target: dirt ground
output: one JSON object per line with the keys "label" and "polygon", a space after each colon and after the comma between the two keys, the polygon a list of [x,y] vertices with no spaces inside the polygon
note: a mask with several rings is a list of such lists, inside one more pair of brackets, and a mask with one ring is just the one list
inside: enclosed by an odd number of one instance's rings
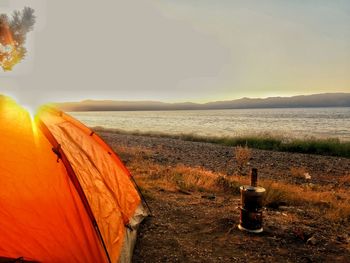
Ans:
{"label": "dirt ground", "polygon": [[[275,209],[269,208],[264,209],[264,232],[260,234],[249,234],[238,229],[240,199],[239,195],[216,194],[212,196],[202,192],[193,192],[187,193],[169,191],[162,189],[149,189],[146,199],[152,211],[152,216],[146,219],[140,228],[134,254],[133,262],[350,262],[350,223],[328,220],[322,217],[322,208],[315,209],[306,204],[301,206],[281,206]],[[101,136],[112,146],[129,168],[137,179],[137,173],[129,165],[135,157],[132,152],[128,153],[127,149],[137,147],[146,150],[152,150],[152,154],[145,154],[144,157],[150,161],[171,167],[180,164],[192,167],[202,167],[211,171],[232,174],[236,165],[234,161],[232,148],[213,144],[188,142],[174,139],[127,135],[104,132],[100,132]],[[349,174],[350,168],[350,159],[322,156],[253,150],[252,158],[247,168],[254,167],[258,168],[260,177],[296,184],[304,184],[304,180],[291,176],[291,167],[301,167],[311,175],[311,184],[329,187],[335,191],[339,185],[338,178]],[[343,185],[348,191],[350,185]]]}
{"label": "dirt ground", "polygon": [[[134,262],[350,262],[349,240],[348,229],[337,229],[338,235],[333,234],[334,227],[323,222],[319,223],[315,222],[309,225],[302,221],[308,221],[312,214],[305,211],[297,211],[299,217],[295,219],[295,212],[271,210],[265,211],[264,230],[262,234],[250,234],[240,231],[237,227],[239,220],[239,198],[226,198],[220,195],[213,201],[203,198],[199,194],[185,195],[178,193],[160,193],[154,194],[154,199],[148,201],[154,215],[147,219],[141,227],[134,255]],[[307,241],[312,235],[317,240],[314,245]]]}

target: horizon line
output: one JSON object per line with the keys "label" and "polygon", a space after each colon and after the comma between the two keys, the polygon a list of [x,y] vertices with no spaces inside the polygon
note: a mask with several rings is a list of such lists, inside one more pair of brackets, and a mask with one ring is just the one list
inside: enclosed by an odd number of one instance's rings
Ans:
{"label": "horizon line", "polygon": [[298,97],[309,96],[320,95],[341,94],[350,94],[350,92],[325,92],[323,93],[319,93],[303,94],[287,96],[278,95],[274,96],[258,97],[251,97],[245,96],[237,98],[217,100],[209,100],[205,102],[194,102],[189,100],[177,101],[171,101],[173,102],[161,100],[145,99],[133,100],[125,99],[127,100],[115,99],[98,99],[88,98],[79,100],[69,101],[63,101],[59,102],[57,101],[49,102],[54,104],[73,103],[81,103],[90,101],[93,102],[101,102],[105,101],[116,102],[152,102],[170,104],[183,104],[187,103],[203,105],[205,104],[217,102],[222,102],[239,100],[244,99],[259,99],[282,98],[289,98]]}

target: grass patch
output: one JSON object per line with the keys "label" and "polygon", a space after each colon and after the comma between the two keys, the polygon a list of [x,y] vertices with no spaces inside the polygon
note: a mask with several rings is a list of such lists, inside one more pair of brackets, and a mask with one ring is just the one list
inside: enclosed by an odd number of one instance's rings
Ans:
{"label": "grass patch", "polygon": [[305,179],[305,175],[308,174],[306,168],[302,167],[292,167],[290,168],[290,172],[292,176],[292,177],[300,179]]}
{"label": "grass patch", "polygon": [[323,155],[341,156],[346,157],[350,157],[350,142],[342,142],[338,139],[306,139],[308,140],[295,139],[294,141],[282,143],[280,146],[280,150],[290,152],[309,153]]}
{"label": "grass patch", "polygon": [[240,146],[236,146],[234,150],[234,157],[236,161],[238,170],[238,174],[241,175],[243,174],[243,170],[244,168],[249,162],[252,156],[252,151],[246,146],[244,147]]}
{"label": "grass patch", "polygon": [[[172,167],[146,162],[137,161],[129,164],[129,169],[131,170],[142,190],[148,197],[153,198],[152,191],[189,192],[201,192],[232,195],[237,196],[240,194],[239,186],[249,184],[249,178],[240,176],[228,176],[218,173],[211,172],[199,167],[188,167],[184,165],[179,165]],[[350,194],[343,189],[340,189],[336,192],[330,189],[319,187],[314,187],[307,185],[298,185],[282,182],[277,182],[266,179],[260,179],[259,184],[266,189],[266,194],[264,200],[264,205],[273,208],[277,208],[281,205],[305,207],[303,208],[317,210],[319,214],[334,222],[350,222]]]}
{"label": "grass patch", "polygon": [[[228,176],[225,174],[209,171],[201,167],[191,167],[181,164],[174,166],[163,165],[152,162],[147,156],[154,154],[154,151],[145,149],[141,147],[131,147],[119,146],[118,153],[122,155],[127,153],[131,155],[131,160],[127,166],[134,176],[143,192],[149,198],[153,198],[153,193],[157,190],[179,192],[179,191],[192,192],[203,192],[238,196],[240,193],[239,187],[250,183],[249,177],[236,175]],[[261,178],[259,180],[259,185],[265,188],[266,192],[264,202],[265,206],[277,208],[281,205],[296,206],[317,211],[319,215],[328,219],[333,222],[350,222],[350,193],[346,190],[350,183],[350,174],[346,174],[339,178],[338,186],[335,190],[333,186],[325,186],[306,183],[301,185]],[[293,170],[295,177],[302,176],[307,169],[303,167],[298,167]]]}
{"label": "grass patch", "polygon": [[196,191],[201,192],[218,192],[220,189],[216,182],[218,175],[209,171],[204,170],[200,168],[195,168],[187,167],[183,165],[177,165],[176,167],[170,168],[166,166],[155,164],[148,164],[148,170],[139,169],[141,168],[136,169],[139,174],[137,177],[137,180],[140,184],[143,189],[151,189],[173,191],[185,191],[192,192]]}
{"label": "grass patch", "polygon": [[343,142],[336,138],[324,139],[309,138],[303,139],[290,139],[268,135],[245,136],[237,137],[226,137],[204,136],[189,134],[171,134],[151,132],[129,131],[114,129],[107,129],[100,127],[95,127],[94,130],[98,132],[111,132],[121,134],[125,134],[145,136],[156,137],[161,137],[179,139],[187,141],[213,143],[228,146],[235,146],[248,147],[257,149],[290,152],[324,155],[332,156],[345,157],[350,158],[350,142]]}

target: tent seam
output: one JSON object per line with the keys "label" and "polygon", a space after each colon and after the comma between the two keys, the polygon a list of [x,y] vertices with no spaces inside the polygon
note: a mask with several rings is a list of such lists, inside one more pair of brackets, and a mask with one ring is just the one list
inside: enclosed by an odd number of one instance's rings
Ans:
{"label": "tent seam", "polygon": [[68,176],[72,181],[72,182],[78,193],[79,197],[80,197],[89,216],[92,224],[100,239],[105,252],[109,263],[111,263],[111,260],[104,241],[96,220],[93,214],[90,206],[83,190],[75,173],[73,169],[69,163],[68,159],[65,154],[61,147],[58,148],[59,144],[53,135],[43,121],[39,119],[39,121],[38,119],[39,127],[49,142],[53,147],[53,149],[55,149],[60,153],[60,157],[57,154],[58,160],[61,159],[63,164],[66,169]]}

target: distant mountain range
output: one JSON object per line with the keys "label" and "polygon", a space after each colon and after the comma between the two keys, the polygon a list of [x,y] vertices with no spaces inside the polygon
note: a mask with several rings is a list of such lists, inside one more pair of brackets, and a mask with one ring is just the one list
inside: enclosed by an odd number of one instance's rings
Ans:
{"label": "distant mountain range", "polygon": [[238,109],[261,108],[290,108],[313,107],[350,107],[350,93],[326,93],[324,94],[305,95],[289,97],[271,97],[262,99],[260,98],[243,98],[234,100],[210,102],[201,104],[188,102],[182,103],[167,103],[155,101],[123,101],[101,100],[88,100],[77,102],[55,103],[56,106],[65,111],[131,111],[154,110],[199,110],[222,109]]}

